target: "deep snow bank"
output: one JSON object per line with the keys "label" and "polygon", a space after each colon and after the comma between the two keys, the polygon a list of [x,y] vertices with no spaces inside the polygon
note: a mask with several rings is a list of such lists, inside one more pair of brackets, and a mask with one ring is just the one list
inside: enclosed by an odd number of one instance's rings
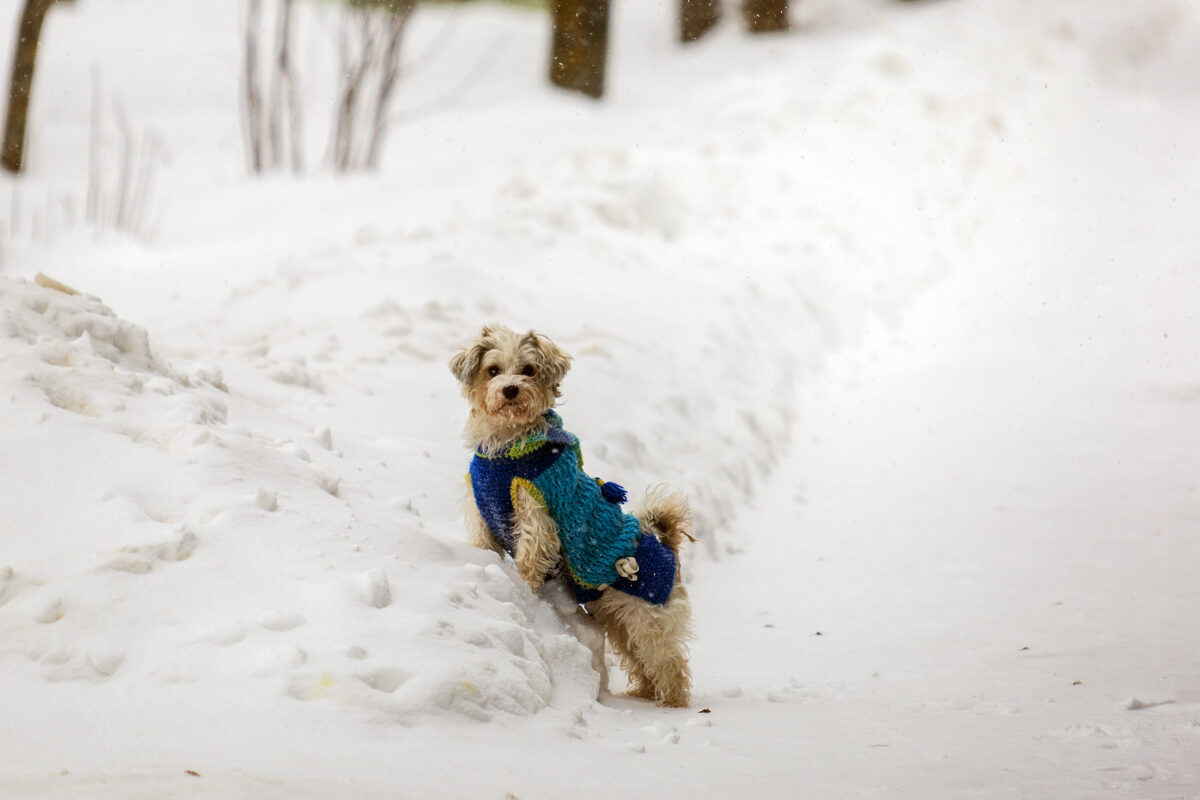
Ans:
{"label": "deep snow bank", "polygon": [[9,675],[22,676],[30,714],[53,682],[78,681],[150,697],[181,684],[228,698],[273,693],[305,701],[318,698],[402,720],[444,709],[484,718],[499,710],[530,714],[550,701],[556,671],[567,695],[595,684],[586,651],[558,627],[552,613],[498,566],[426,535],[407,498],[363,498],[361,488],[341,492],[347,464],[329,430],[300,427],[232,393],[211,364],[177,373],[154,355],[145,330],[121,319],[92,296],[66,294],[13,279],[0,282],[0,353],[7,407],[0,425],[0,467],[6,476],[4,564],[0,567],[0,657]]}

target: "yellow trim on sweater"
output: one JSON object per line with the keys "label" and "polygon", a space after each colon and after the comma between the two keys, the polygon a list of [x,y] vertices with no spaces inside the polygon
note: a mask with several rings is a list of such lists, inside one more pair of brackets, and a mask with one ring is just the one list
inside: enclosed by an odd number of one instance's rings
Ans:
{"label": "yellow trim on sweater", "polygon": [[514,509],[518,507],[518,489],[524,489],[529,492],[536,502],[540,505],[549,513],[549,507],[542,492],[537,488],[535,484],[525,478],[513,478],[510,488],[511,497]]}

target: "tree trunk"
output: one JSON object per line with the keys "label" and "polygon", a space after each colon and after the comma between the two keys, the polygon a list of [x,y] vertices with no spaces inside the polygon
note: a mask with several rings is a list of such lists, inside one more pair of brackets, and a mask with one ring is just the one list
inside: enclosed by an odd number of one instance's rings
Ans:
{"label": "tree trunk", "polygon": [[244,111],[247,128],[248,144],[251,170],[256,173],[262,172],[265,163],[264,148],[268,145],[264,142],[263,105],[258,82],[257,49],[258,32],[261,15],[261,0],[249,0],[247,7],[247,24],[244,48]]}
{"label": "tree trunk", "polygon": [[283,168],[288,161],[294,172],[299,173],[303,168],[301,129],[302,125],[297,82],[294,74],[291,56],[291,37],[294,0],[279,0],[277,15],[274,70],[272,74],[269,114],[267,118],[268,134],[273,159],[272,167]]}
{"label": "tree trunk", "polygon": [[290,20],[290,5],[282,1],[277,6],[276,47],[274,67],[271,75],[269,99],[267,103],[265,119],[266,127],[266,140],[269,144],[268,150],[271,155],[271,167],[278,169],[284,165],[285,153],[283,119],[285,115],[284,84],[287,78],[288,56],[288,24]]}
{"label": "tree trunk", "polygon": [[554,84],[573,91],[578,91],[595,98],[600,98],[603,93],[607,55],[608,21],[608,0],[553,0],[553,38],[550,71],[550,79]]}
{"label": "tree trunk", "polygon": [[22,172],[24,164],[24,147],[28,110],[39,39],[45,15],[55,2],[73,2],[73,0],[26,0],[19,27],[12,69],[2,154],[0,158],[3,167],[14,173]]}
{"label": "tree trunk", "polygon": [[788,0],[743,0],[742,9],[744,19],[750,31],[754,33],[774,32],[788,30],[789,26],[788,17]]}
{"label": "tree trunk", "polygon": [[716,23],[720,16],[720,9],[719,0],[681,0],[680,7],[680,38],[682,42],[689,42],[697,40],[710,30]]}
{"label": "tree trunk", "polygon": [[304,168],[304,158],[303,121],[299,89],[290,56],[291,22],[294,0],[283,0],[281,42],[278,61],[278,68],[286,83],[286,99],[290,137],[290,148],[293,172],[300,173]]}

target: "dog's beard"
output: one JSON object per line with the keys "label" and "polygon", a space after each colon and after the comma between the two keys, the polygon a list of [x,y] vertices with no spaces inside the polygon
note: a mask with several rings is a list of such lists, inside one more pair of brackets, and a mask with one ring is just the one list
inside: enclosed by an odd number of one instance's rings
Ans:
{"label": "dog's beard", "polygon": [[495,418],[511,427],[518,427],[527,424],[532,421],[528,404],[521,402],[507,402],[491,413]]}
{"label": "dog's beard", "polygon": [[489,403],[485,412],[496,428],[517,432],[538,422],[546,410],[539,407],[532,397],[523,392],[518,398],[512,400],[500,399],[495,402]]}
{"label": "dog's beard", "polygon": [[475,403],[464,435],[469,445],[487,452],[496,452],[515,441],[535,431],[544,424],[544,414],[550,407],[544,393],[526,390],[519,396],[511,400],[496,396],[478,398],[484,402]]}

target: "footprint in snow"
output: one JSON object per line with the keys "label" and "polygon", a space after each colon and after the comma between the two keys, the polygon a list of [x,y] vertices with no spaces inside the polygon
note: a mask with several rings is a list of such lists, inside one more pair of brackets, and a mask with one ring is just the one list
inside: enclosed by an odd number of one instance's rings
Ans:
{"label": "footprint in snow", "polygon": [[358,677],[368,686],[381,693],[392,694],[409,680],[411,679],[412,674],[404,670],[396,668],[383,668]]}
{"label": "footprint in snow", "polygon": [[295,629],[307,623],[306,617],[298,613],[288,613],[280,611],[271,611],[260,616],[258,620],[259,627],[276,632],[283,632]]}
{"label": "footprint in snow", "polygon": [[290,441],[285,443],[278,448],[280,452],[284,454],[305,462],[311,462],[312,458],[306,450],[296,443]]}
{"label": "footprint in snow", "polygon": [[33,621],[43,624],[50,624],[62,619],[66,612],[64,601],[59,597],[56,597],[44,602],[38,607],[33,616]]}
{"label": "footprint in snow", "polygon": [[334,677],[328,673],[318,673],[312,675],[296,676],[289,681],[285,694],[297,700],[310,701],[327,695],[334,685]]}
{"label": "footprint in snow", "polygon": [[37,585],[41,582],[35,580],[31,580],[18,573],[10,566],[0,567],[0,606],[3,606],[25,588],[32,585]]}
{"label": "footprint in snow", "polygon": [[240,642],[245,639],[246,632],[245,627],[238,623],[231,623],[218,629],[208,637],[209,641],[220,646],[229,646]]}
{"label": "footprint in snow", "polygon": [[151,571],[156,563],[165,562],[172,563],[182,561],[191,557],[198,545],[199,539],[187,526],[179,526],[177,530],[179,534],[177,538],[147,545],[126,547],[103,563],[101,569],[125,572],[136,574],[145,574]]}
{"label": "footprint in snow", "polygon": [[89,651],[86,655],[86,660],[89,666],[98,674],[105,677],[112,676],[119,668],[124,661],[125,653],[114,650],[100,650],[98,651]]}
{"label": "footprint in snow", "polygon": [[253,675],[257,677],[267,677],[291,670],[308,662],[308,653],[302,649],[284,642],[277,641],[266,645],[258,647],[250,656],[248,664]]}

